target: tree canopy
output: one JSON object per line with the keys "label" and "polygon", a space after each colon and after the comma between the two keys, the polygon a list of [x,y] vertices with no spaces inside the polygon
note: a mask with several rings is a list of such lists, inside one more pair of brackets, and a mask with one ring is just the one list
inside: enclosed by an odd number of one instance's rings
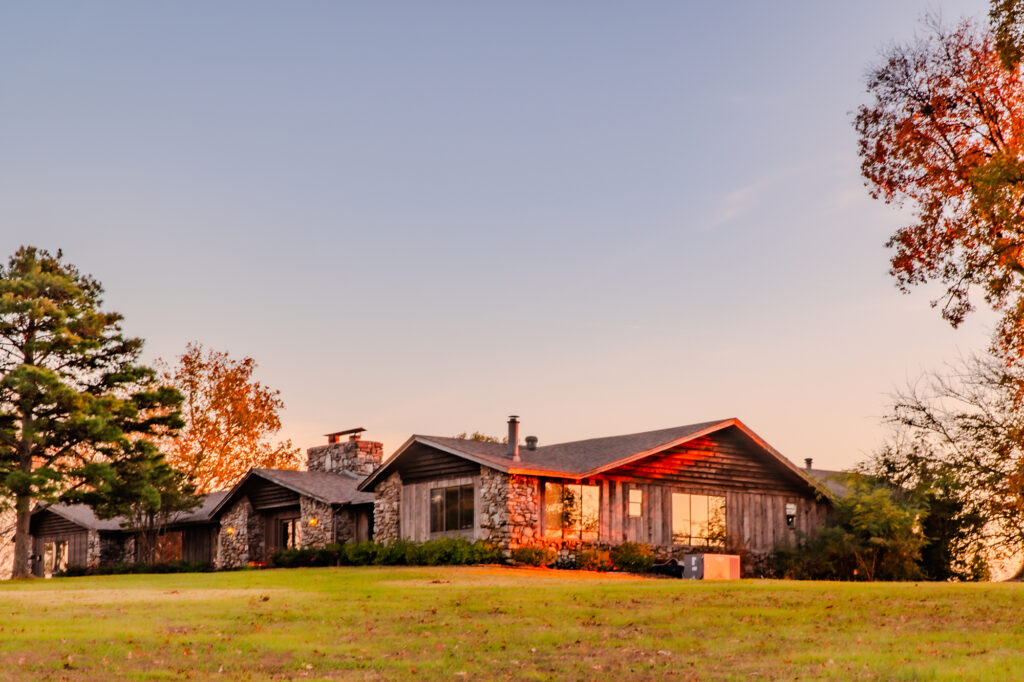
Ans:
{"label": "tree canopy", "polygon": [[57,502],[112,475],[113,465],[135,453],[156,451],[139,444],[151,438],[170,436],[181,424],[179,414],[180,396],[176,390],[158,383],[155,371],[139,363],[142,339],[126,337],[121,330],[122,315],[102,311],[102,285],[64,260],[60,250],[55,254],[32,247],[21,247],[0,270],[0,496],[13,500],[16,513],[14,576],[29,575],[31,502]]}
{"label": "tree canopy", "polygon": [[970,291],[979,288],[988,304],[1003,313],[993,344],[1011,361],[1024,355],[1024,92],[1018,68],[1005,68],[992,32],[965,20],[949,29],[936,20],[927,20],[925,33],[912,43],[890,47],[881,64],[870,70],[866,86],[873,101],[860,107],[855,118],[862,172],[873,196],[898,205],[910,204],[914,220],[897,230],[887,244],[894,249],[890,271],[903,291],[932,280],[943,283],[946,292],[932,303],[953,326],[958,326],[972,309]]}
{"label": "tree canopy", "polygon": [[183,410],[185,426],[177,436],[166,443],[167,460],[170,465],[183,472],[193,481],[198,492],[206,493],[232,486],[251,468],[297,469],[299,450],[288,440],[274,442],[270,439],[282,428],[278,412],[285,407],[279,392],[264,385],[253,377],[257,364],[250,356],[237,361],[224,352],[205,349],[200,343],[190,343],[174,367],[165,367],[162,374],[165,380],[184,395]]}

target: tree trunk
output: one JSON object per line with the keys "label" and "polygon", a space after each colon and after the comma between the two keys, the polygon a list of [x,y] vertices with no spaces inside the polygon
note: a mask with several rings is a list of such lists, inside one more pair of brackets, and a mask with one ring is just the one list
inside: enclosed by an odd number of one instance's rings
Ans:
{"label": "tree trunk", "polygon": [[32,538],[30,534],[31,504],[31,497],[27,494],[17,494],[16,499],[16,519],[15,542],[12,577],[17,578],[27,577],[31,575],[31,565],[30,560],[32,549]]}

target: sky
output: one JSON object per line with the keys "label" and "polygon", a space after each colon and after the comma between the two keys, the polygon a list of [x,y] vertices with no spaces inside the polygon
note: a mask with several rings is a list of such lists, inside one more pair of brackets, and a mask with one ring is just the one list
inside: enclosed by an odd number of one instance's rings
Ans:
{"label": "sky", "polygon": [[123,313],[126,333],[146,339],[145,360],[174,359],[192,341],[259,362],[258,377],[285,400],[282,435],[303,448],[322,443],[326,432],[361,426],[390,453],[412,434],[450,435],[475,430],[502,436],[508,414],[521,415],[521,433],[551,443],[737,417],[796,463],[810,456],[819,468],[850,467],[881,445],[890,395],[930,369],[987,345],[994,317],[980,311],[955,331],[929,306],[935,287],[902,295],[888,274],[887,238],[910,214],[871,199],[860,177],[852,115],[867,100],[863,76],[887,45],[912,39],[925,12],[984,18],[986,2],[515,2],[6,3],[0,9],[0,258],[26,243],[55,251],[105,284],[105,307]]}

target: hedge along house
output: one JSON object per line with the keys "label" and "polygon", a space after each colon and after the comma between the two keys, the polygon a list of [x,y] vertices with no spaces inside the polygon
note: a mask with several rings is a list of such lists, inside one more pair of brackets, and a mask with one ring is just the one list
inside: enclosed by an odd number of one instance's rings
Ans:
{"label": "hedge along house", "polygon": [[334,542],[370,540],[373,533],[373,495],[357,489],[358,484],[381,463],[383,451],[382,443],[361,440],[362,427],[328,434],[328,444],[307,449],[307,471],[251,469],[232,489],[213,512],[220,524],[217,560],[217,568],[232,568],[255,562],[264,562],[275,549],[321,546]]}
{"label": "hedge along house", "polygon": [[[33,511],[30,523],[30,532],[33,538],[33,573],[38,576],[46,576],[74,567],[89,567],[139,561],[135,533],[127,527],[123,518],[101,519],[86,505],[56,505],[41,506]],[[217,523],[213,518],[214,509],[227,492],[217,492],[203,497],[198,507],[190,511],[177,513],[163,524],[157,540],[156,559],[161,562],[180,561],[214,563],[216,553]]]}
{"label": "hedge along house", "polygon": [[743,546],[755,553],[765,553],[821,526],[829,506],[826,491],[737,419],[707,422],[649,432],[541,446],[534,437],[526,437],[526,447],[519,447],[518,417],[509,418],[508,444],[414,435],[360,485],[360,489],[375,492],[374,523],[376,541],[403,539],[418,541],[449,535],[492,541],[507,551],[519,546],[542,544],[562,549],[587,544],[611,546],[630,541],[649,543],[667,554],[723,545]]}

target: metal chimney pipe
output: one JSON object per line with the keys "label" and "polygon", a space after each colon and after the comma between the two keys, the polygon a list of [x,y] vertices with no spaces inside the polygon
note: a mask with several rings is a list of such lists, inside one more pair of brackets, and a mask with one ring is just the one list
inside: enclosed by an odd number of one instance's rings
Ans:
{"label": "metal chimney pipe", "polygon": [[810,471],[812,468],[812,458],[805,458],[805,462],[806,470]]}
{"label": "metal chimney pipe", "polygon": [[516,462],[520,461],[519,450],[519,433],[518,431],[519,423],[517,415],[510,415],[508,421],[508,435],[507,439],[508,453],[512,458]]}

